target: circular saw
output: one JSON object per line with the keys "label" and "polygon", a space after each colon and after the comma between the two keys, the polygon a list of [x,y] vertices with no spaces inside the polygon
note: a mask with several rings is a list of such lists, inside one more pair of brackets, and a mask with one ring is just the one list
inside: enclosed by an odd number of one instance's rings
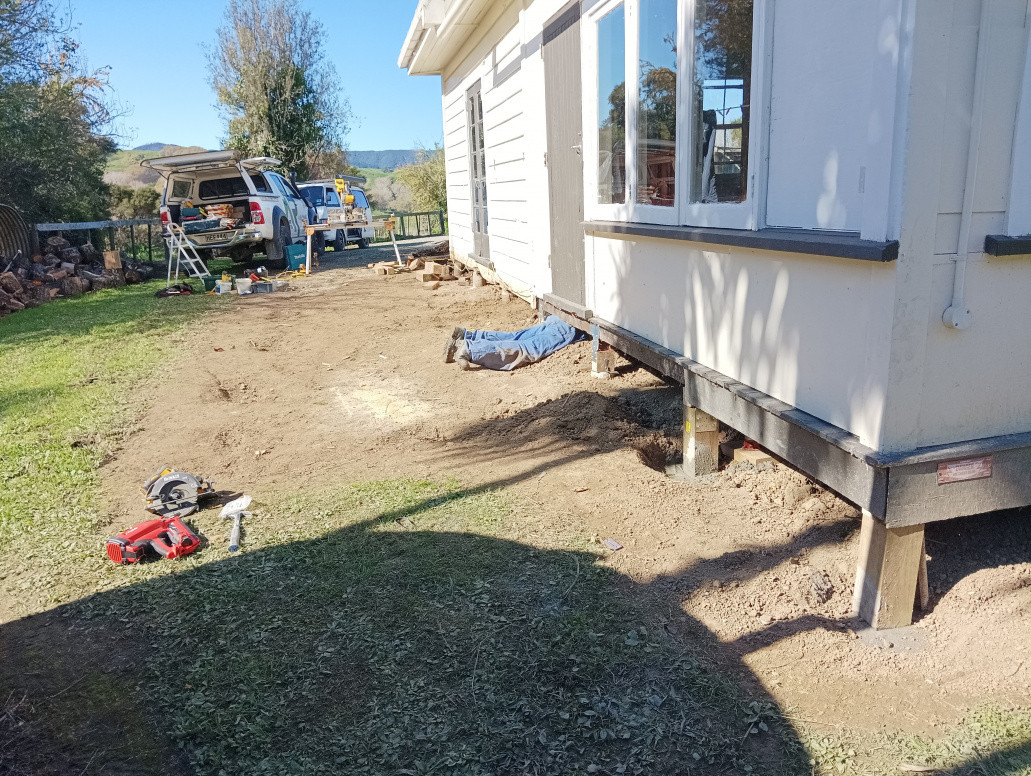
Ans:
{"label": "circular saw", "polygon": [[187,516],[196,511],[202,498],[213,494],[213,486],[211,482],[203,478],[195,476],[186,472],[178,471],[166,467],[153,475],[145,482],[141,489],[146,501],[146,510],[163,517],[172,515]]}

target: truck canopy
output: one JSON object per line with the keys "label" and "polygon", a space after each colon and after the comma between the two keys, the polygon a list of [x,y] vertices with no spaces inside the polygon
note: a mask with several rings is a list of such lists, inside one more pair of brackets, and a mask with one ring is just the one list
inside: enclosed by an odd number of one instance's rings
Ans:
{"label": "truck canopy", "polygon": [[192,172],[222,168],[240,167],[251,170],[258,170],[269,167],[276,167],[281,165],[281,161],[270,157],[262,157],[244,158],[240,151],[213,151],[209,152],[155,158],[141,161],[141,166],[153,169],[165,174],[176,172]]}

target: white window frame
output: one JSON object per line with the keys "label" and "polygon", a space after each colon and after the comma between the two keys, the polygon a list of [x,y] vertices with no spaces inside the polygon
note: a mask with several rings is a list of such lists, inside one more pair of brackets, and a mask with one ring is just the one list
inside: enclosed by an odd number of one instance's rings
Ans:
{"label": "white window frame", "polygon": [[[609,0],[597,4],[584,14],[582,29],[582,68],[585,100],[583,113],[585,218],[590,220],[755,230],[764,227],[768,137],[768,104],[772,17],[770,3],[755,0],[753,14],[752,74],[749,97],[750,101],[747,192],[745,201],[738,203],[702,203],[690,201],[689,184],[692,142],[689,111],[694,72],[695,45],[693,36],[695,0],[678,0],[677,123],[676,156],[676,202],[669,207],[637,203],[637,153],[640,68],[639,47],[639,0]],[[598,204],[598,22],[621,4],[625,12],[626,99],[626,204]]]}
{"label": "white window frame", "polygon": [[1017,119],[1015,123],[1010,192],[1007,209],[1007,235],[1018,238],[1031,233],[1031,173],[1031,94],[1031,18],[1024,23],[1028,29],[1022,85],[1018,103]]}
{"label": "white window frame", "polygon": [[[620,204],[598,203],[599,179],[598,161],[599,157],[598,120],[599,85],[598,52],[598,22],[621,5],[624,9],[625,36],[624,43],[625,52],[629,57],[629,37],[632,26],[629,15],[630,0],[607,0],[598,4],[582,15],[581,36],[581,72],[586,76],[583,80],[583,129],[585,218],[590,220],[628,221],[630,217],[631,185],[629,159],[629,152],[627,157],[625,202]],[[626,130],[626,148],[630,148],[630,132]]]}

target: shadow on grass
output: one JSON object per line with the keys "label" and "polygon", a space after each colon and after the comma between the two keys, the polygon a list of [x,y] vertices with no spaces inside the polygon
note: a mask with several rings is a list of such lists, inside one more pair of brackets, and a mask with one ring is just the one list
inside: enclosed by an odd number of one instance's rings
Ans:
{"label": "shadow on grass", "polygon": [[[497,535],[510,510],[502,496],[490,489],[464,490],[408,481],[355,486],[341,498],[284,506],[286,520],[297,522],[299,538],[103,593],[0,627],[5,698],[25,702],[0,719],[0,770],[14,774],[79,772],[273,774],[570,774],[809,773],[802,749],[763,691],[707,668],[716,641],[700,627],[690,648],[670,637],[649,605],[649,591],[616,574],[589,551],[535,548]],[[338,529],[340,516],[358,513],[363,519]]]}

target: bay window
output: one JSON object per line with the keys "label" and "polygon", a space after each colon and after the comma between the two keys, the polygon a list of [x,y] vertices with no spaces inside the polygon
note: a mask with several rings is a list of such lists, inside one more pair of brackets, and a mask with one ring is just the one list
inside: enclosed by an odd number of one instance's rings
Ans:
{"label": "bay window", "polygon": [[586,158],[598,161],[585,167],[588,219],[637,221],[647,223],[753,228],[756,221],[749,190],[753,41],[753,0],[621,0],[596,4],[585,27],[584,64],[586,95],[596,88],[595,99],[585,100]]}

